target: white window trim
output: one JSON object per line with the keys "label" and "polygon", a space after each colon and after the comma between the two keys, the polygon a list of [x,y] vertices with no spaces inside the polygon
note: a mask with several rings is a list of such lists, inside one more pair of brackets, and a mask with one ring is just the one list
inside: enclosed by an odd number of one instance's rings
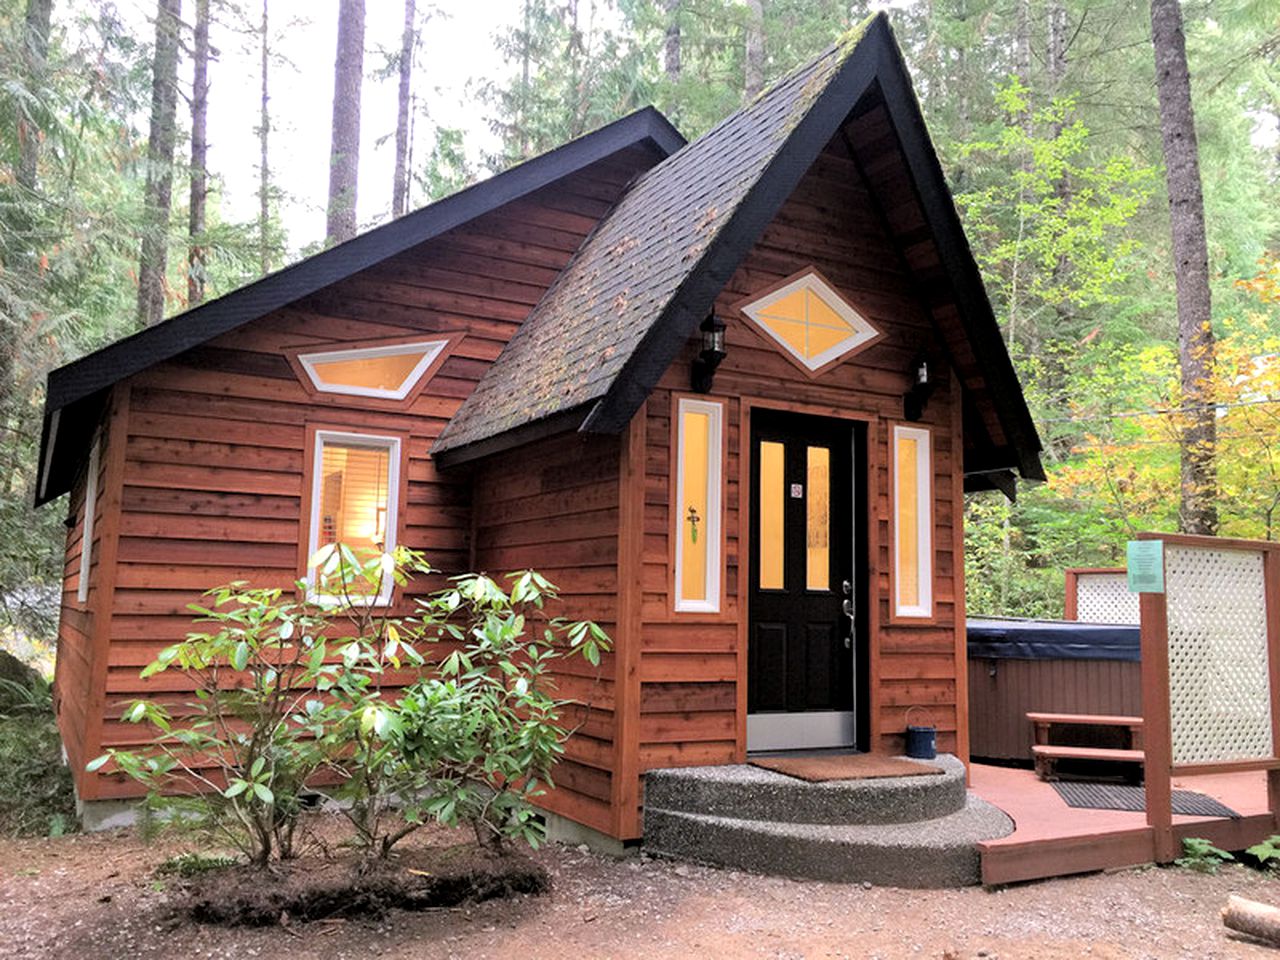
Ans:
{"label": "white window trim", "polygon": [[[722,402],[682,398],[677,401],[676,422],[677,446],[676,452],[677,476],[672,522],[675,539],[674,610],[679,613],[720,613],[722,549],[723,422],[725,408]],[[683,419],[685,411],[705,413],[709,416],[708,436],[707,513],[704,535],[707,539],[707,587],[705,600],[688,600],[681,597],[684,545],[682,531],[684,494],[684,441]]]}
{"label": "white window trim", "polygon": [[[842,295],[816,274],[807,273],[740,309],[769,340],[784,350],[807,369],[815,372],[838,358],[855,351],[880,336],[880,331],[846,301]],[[816,295],[853,328],[849,337],[811,358],[807,357],[769,329],[763,317],[771,306],[801,288]]]}
{"label": "white window trim", "polygon": [[[933,555],[932,551],[933,505],[930,495],[932,483],[932,432],[926,428],[895,425],[893,429],[893,509],[894,545],[893,574],[895,616],[903,618],[931,618],[933,614]],[[904,606],[899,597],[898,559],[901,555],[901,542],[898,521],[899,516],[898,442],[900,438],[917,439],[917,503],[920,507],[917,522],[917,556],[919,567],[920,603]]]}
{"label": "white window trim", "polygon": [[[434,340],[367,348],[358,348],[314,353],[298,354],[298,360],[317,392],[396,400],[404,400],[448,344],[447,340]],[[320,364],[352,360],[371,359],[412,353],[425,350],[421,359],[397,389],[372,388],[325,383],[316,367]]]}
{"label": "white window trim", "polygon": [[[306,576],[307,596],[310,601],[322,604],[337,604],[341,598],[319,592],[316,587],[316,572],[309,562],[323,544],[319,544],[322,487],[323,479],[323,451],[326,444],[386,448],[389,452],[387,512],[386,523],[387,541],[384,552],[389,553],[395,550],[398,528],[401,446],[401,438],[394,436],[325,430],[317,430],[314,437],[312,456],[312,477]],[[378,594],[352,598],[353,602],[376,606],[390,605],[395,584],[388,577]]]}
{"label": "white window trim", "polygon": [[91,556],[95,522],[101,443],[101,435],[94,437],[91,449],[86,479],[85,497],[82,509],[83,517],[77,596],[78,603],[87,603],[90,588]]}

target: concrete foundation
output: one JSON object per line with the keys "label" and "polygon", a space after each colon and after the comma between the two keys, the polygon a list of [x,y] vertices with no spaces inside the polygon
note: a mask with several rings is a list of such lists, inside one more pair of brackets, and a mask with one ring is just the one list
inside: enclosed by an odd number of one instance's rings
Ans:
{"label": "concrete foundation", "polygon": [[586,846],[596,853],[617,858],[635,854],[639,848],[635,846],[628,846],[621,841],[591,828],[554,813],[543,811],[539,811],[546,828],[547,837],[549,841],[571,846]]}

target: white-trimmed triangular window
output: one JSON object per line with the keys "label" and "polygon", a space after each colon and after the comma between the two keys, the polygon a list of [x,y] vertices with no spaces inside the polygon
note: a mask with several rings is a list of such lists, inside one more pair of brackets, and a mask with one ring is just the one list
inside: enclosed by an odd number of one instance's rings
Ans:
{"label": "white-trimmed triangular window", "polygon": [[758,329],[778,344],[795,361],[811,372],[819,371],[878,339],[882,334],[814,270],[810,269],[789,279],[765,294],[738,307]]}
{"label": "white-trimmed triangular window", "polygon": [[405,399],[425,374],[448,344],[449,340],[434,340],[390,345],[297,354],[298,362],[316,390],[320,392],[397,400]]}

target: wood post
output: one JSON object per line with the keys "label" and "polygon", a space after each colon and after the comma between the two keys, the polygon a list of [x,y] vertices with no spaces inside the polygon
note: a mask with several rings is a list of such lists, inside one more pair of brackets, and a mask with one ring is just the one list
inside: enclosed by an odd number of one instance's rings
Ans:
{"label": "wood post", "polygon": [[[1268,549],[1264,554],[1264,580],[1268,661],[1268,671],[1273,757],[1280,753],[1280,553]],[[1276,825],[1280,828],[1280,769],[1273,768],[1267,771],[1268,797],[1268,808]]]}
{"label": "wood post", "polygon": [[1147,822],[1153,831],[1154,857],[1157,862],[1171,862],[1178,855],[1178,844],[1172,829],[1171,782],[1172,755],[1168,659],[1167,605],[1165,594],[1142,593],[1140,597],[1141,637],[1142,702],[1145,759],[1144,770]]}

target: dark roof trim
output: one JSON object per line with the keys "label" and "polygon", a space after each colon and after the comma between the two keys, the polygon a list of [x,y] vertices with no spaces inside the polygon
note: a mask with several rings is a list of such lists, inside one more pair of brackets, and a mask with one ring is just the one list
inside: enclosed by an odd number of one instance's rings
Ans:
{"label": "dark roof trim", "polygon": [[512,449],[530,443],[568,432],[575,431],[579,428],[587,408],[586,404],[549,415],[468,445],[432,453],[432,460],[442,469],[453,467]]}
{"label": "dark roof trim", "polygon": [[[875,74],[873,57],[851,55],[839,69],[775,155],[712,246],[686,277],[658,320],[650,327],[606,394],[596,404],[579,428],[585,432],[618,433],[638,410],[711,307],[719,293],[848,114],[851,106],[868,90]],[[880,14],[868,25],[866,35],[858,39],[858,45],[888,40],[888,21]]]}
{"label": "dark roof trim", "polygon": [[50,450],[50,420],[53,412],[99,393],[126,378],[313,293],[329,285],[535,191],[626,148],[648,142],[666,157],[680,149],[686,141],[658,110],[648,107],[436,202],[147,329],[134,334],[51,372],[48,376],[36,501],[37,506],[65,492],[69,485],[64,475],[55,480],[47,474],[58,473],[59,450]]}
{"label": "dark roof trim", "polygon": [[908,164],[910,177],[926,219],[937,240],[937,248],[956,295],[961,321],[975,353],[982,358],[996,413],[1016,454],[1019,471],[1023,479],[1044,481],[1046,477],[1038,455],[1042,446],[978,268],[917,100],[909,82],[907,67],[895,42],[881,44],[882,67],[877,72],[890,119]]}

